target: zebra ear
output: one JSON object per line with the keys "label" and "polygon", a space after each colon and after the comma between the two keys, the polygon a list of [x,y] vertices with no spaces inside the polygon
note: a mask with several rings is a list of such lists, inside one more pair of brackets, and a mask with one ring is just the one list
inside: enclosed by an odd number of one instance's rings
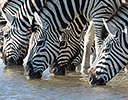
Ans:
{"label": "zebra ear", "polygon": [[0,10],[0,30],[7,24],[7,20],[6,22],[5,18],[3,18],[2,13]]}
{"label": "zebra ear", "polygon": [[106,22],[103,18],[102,21],[103,19],[103,23],[105,27],[105,28],[110,35],[111,33],[109,27],[110,24],[106,23]]}
{"label": "zebra ear", "polygon": [[5,18],[8,23],[12,23],[15,18],[15,17],[10,15],[6,13],[3,13],[3,17]]}
{"label": "zebra ear", "polygon": [[109,23],[105,23],[107,22],[103,19],[103,23],[105,28],[108,33],[108,34],[113,36],[116,35],[116,34],[118,30],[117,28],[113,26]]}
{"label": "zebra ear", "polygon": [[43,25],[40,17],[37,12],[34,13],[35,21],[36,21],[38,25],[42,27],[42,25]]}
{"label": "zebra ear", "polygon": [[49,26],[48,22],[46,20],[39,16],[37,12],[34,13],[35,20],[39,26],[43,29],[47,30]]}
{"label": "zebra ear", "polygon": [[3,12],[2,10],[0,17],[3,18],[6,23],[6,24],[11,25],[12,25],[13,20],[14,22],[15,17]]}

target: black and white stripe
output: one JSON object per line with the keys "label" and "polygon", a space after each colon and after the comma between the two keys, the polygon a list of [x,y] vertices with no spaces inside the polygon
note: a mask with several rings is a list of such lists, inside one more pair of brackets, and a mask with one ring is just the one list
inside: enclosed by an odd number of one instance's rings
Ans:
{"label": "black and white stripe", "polygon": [[[114,77],[121,69],[125,67],[128,62],[128,4],[124,4],[126,5],[122,5],[118,11],[107,21],[107,24],[105,24],[107,31],[105,29],[101,34],[103,39],[104,39],[103,35],[108,35],[107,37],[101,46],[101,50],[96,58],[96,59],[90,69],[90,76],[89,81],[91,85],[104,85]],[[108,33],[110,34],[107,34]]]}
{"label": "black and white stripe", "polygon": [[[38,19],[39,17],[40,16],[36,14],[35,17],[36,20],[32,21],[34,22],[32,26],[32,28],[33,32],[30,40],[28,54],[26,58],[27,59],[25,62],[25,73],[26,77],[33,78],[37,78],[41,77],[41,73],[45,70],[50,66],[52,66],[56,63],[59,65],[57,66],[61,66],[59,71],[62,71],[62,66],[66,66],[68,70],[75,70],[75,66],[76,66],[81,63],[82,59],[83,49],[84,45],[83,47],[84,41],[82,36],[81,38],[81,33],[83,28],[87,29],[89,27],[85,27],[90,23],[87,22],[83,15],[79,16],[80,17],[75,18],[65,30],[51,34],[47,33],[50,31],[49,29],[50,27],[48,22],[42,19]],[[40,24],[40,21],[42,21],[48,26],[45,28],[49,30],[49,31],[44,30],[42,24]],[[64,68],[64,73],[57,73],[59,74],[63,74],[65,73],[65,69]],[[84,17],[84,20],[81,19],[83,19]],[[71,68],[70,66],[71,64]]]}
{"label": "black and white stripe", "polygon": [[[34,30],[42,33],[39,34],[43,34],[46,32],[48,36],[49,36],[53,37],[52,42],[54,43],[57,39],[58,41],[58,34],[62,33],[62,31],[66,29],[72,20],[82,14],[88,22],[91,20],[92,20],[94,24],[94,28],[96,33],[96,37],[98,38],[100,37],[99,33],[100,33],[103,22],[102,23],[102,18],[107,19],[122,5],[122,1],[120,0],[112,0],[108,1],[104,0],[91,0],[87,1],[83,0],[56,0],[52,1],[48,1],[46,6],[42,9],[41,10],[39,14],[40,18],[39,17],[40,21],[38,21],[38,24],[33,24],[38,28]],[[37,53],[36,51],[35,55],[29,60],[27,61],[30,63],[26,63],[27,72],[29,69],[33,72],[34,71],[36,72],[34,74],[39,71],[41,71],[38,73],[40,77],[40,75],[39,73],[44,71],[44,67],[45,68],[49,67],[45,63],[41,63],[41,67],[37,66],[38,65],[38,60],[32,60],[38,58],[34,57]],[[59,73],[63,74],[65,68],[55,66],[53,66],[57,68],[58,71],[60,71]],[[39,50],[46,48],[45,47],[37,49],[37,51],[41,51]],[[45,60],[47,57],[45,58],[44,56]],[[46,65],[45,67],[43,66]],[[41,29],[42,27],[42,31]],[[40,41],[39,43],[41,43]],[[56,45],[58,45],[57,43]],[[49,62],[48,60],[47,62]],[[37,62],[37,65],[36,64]],[[40,70],[37,70],[38,69]],[[59,69],[61,70],[58,70]]]}
{"label": "black and white stripe", "polygon": [[0,50],[2,53],[3,45],[3,37],[4,39],[3,34],[4,30],[7,30],[5,29],[9,27],[4,27],[7,25],[7,21],[5,17],[5,13],[9,15],[10,16],[15,16],[16,15],[18,11],[24,3],[26,1],[24,0],[3,0],[2,2],[1,0],[0,7],[0,31],[2,34],[0,36]]}
{"label": "black and white stripe", "polygon": [[[23,63],[23,60],[26,56],[28,48],[29,40],[31,34],[30,30],[33,17],[34,12],[38,12],[40,8],[44,5],[46,1],[44,0],[20,0],[16,2],[15,1],[17,0],[9,0],[13,2],[10,3],[10,1],[7,6],[5,5],[2,10],[5,18],[8,23],[6,26],[7,28],[5,29],[8,29],[4,31],[4,40],[3,55],[3,59],[6,65],[10,65],[21,64]],[[16,15],[14,16],[12,16],[8,14],[11,13]],[[24,4],[19,7],[16,7],[20,5],[18,4]],[[15,3],[15,5],[11,5],[14,3]],[[17,9],[15,8],[18,8],[18,11],[16,11]],[[10,24],[9,26],[7,25]]]}
{"label": "black and white stripe", "polygon": [[[111,1],[105,0],[68,0],[62,1],[64,0],[57,0],[59,1],[53,0],[55,1],[47,1],[47,4],[45,8],[43,9],[46,14],[44,14],[44,16],[49,17],[51,17],[51,22],[55,24],[49,25],[54,27],[53,28],[52,30],[55,31],[54,29],[61,29],[65,29],[71,21],[81,14],[83,14],[83,16],[85,16],[87,21],[93,20],[96,34],[96,39],[95,38],[97,44],[99,43],[100,44],[99,40],[97,40],[100,36],[99,35],[102,24],[102,23],[101,19],[103,18],[107,19],[111,14],[115,12],[118,7],[123,3],[121,0],[109,0]],[[33,13],[39,11],[39,7],[40,9],[45,3],[46,5],[46,0],[26,0],[24,5],[19,10],[15,18],[14,16],[13,18],[5,14],[11,23],[11,29],[4,34],[5,38],[3,52],[4,60],[6,65],[22,64],[22,61],[24,57],[25,57],[27,53],[30,35],[31,35],[30,30],[31,20],[33,17]],[[55,12],[52,11],[52,6],[53,8],[53,9]],[[97,48],[99,46],[95,47]]]}

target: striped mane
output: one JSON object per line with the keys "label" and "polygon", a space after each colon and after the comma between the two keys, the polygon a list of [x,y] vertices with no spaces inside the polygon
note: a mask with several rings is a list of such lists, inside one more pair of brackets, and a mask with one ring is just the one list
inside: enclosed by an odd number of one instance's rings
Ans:
{"label": "striped mane", "polygon": [[[50,0],[46,0],[46,3],[45,1],[45,0],[44,1],[44,5],[41,7],[37,13],[39,14],[42,9],[47,5],[47,2]],[[34,31],[33,28],[35,20],[35,17],[33,17],[31,27],[30,31],[33,32]]]}

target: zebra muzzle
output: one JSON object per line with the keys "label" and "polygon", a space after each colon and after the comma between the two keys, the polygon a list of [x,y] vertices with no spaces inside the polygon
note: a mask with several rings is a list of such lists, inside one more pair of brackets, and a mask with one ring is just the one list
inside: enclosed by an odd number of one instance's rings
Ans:
{"label": "zebra muzzle", "polygon": [[94,86],[99,85],[106,85],[106,84],[105,80],[101,77],[97,77],[97,78],[91,73],[89,73],[89,81],[90,85]]}

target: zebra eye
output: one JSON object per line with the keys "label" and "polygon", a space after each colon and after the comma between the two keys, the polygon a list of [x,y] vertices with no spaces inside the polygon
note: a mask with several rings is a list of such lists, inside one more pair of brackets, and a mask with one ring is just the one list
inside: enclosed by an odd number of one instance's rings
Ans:
{"label": "zebra eye", "polygon": [[65,41],[61,41],[60,44],[60,46],[63,46],[67,43]]}
{"label": "zebra eye", "polygon": [[106,49],[105,50],[104,48],[103,53],[107,53],[109,50],[109,48]]}
{"label": "zebra eye", "polygon": [[38,41],[37,43],[38,47],[40,45],[42,45],[42,41]]}
{"label": "zebra eye", "polygon": [[4,37],[7,38],[8,38],[9,35],[8,34],[4,34]]}

